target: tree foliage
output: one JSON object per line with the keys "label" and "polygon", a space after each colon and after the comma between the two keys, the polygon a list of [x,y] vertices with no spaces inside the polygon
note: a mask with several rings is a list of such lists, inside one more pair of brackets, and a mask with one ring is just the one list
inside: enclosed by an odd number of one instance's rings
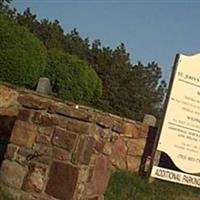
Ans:
{"label": "tree foliage", "polygon": [[6,17],[0,13],[0,50],[1,48],[0,55],[0,80],[9,82],[18,85],[22,86],[26,86],[32,89],[36,84],[38,80],[46,65],[46,50],[42,43],[31,33],[24,27],[20,26]]}
{"label": "tree foliage", "polygon": [[47,49],[54,48],[63,49],[64,47],[64,32],[61,26],[60,25],[58,20],[55,20],[52,22],[46,19],[39,21],[36,19],[36,15],[32,14],[29,7],[23,13],[23,14],[18,13],[15,18],[18,23],[26,27],[43,42]]}
{"label": "tree foliage", "polygon": [[[141,120],[146,113],[156,115],[154,116],[159,116],[160,110],[166,90],[166,85],[165,81],[161,79],[162,75],[160,66],[156,62],[152,62],[145,65],[140,62],[136,64],[132,64],[128,53],[124,44],[122,43],[114,49],[102,45],[100,40],[96,40],[91,43],[88,38],[82,38],[79,32],[75,29],[70,32],[65,34],[58,20],[52,22],[46,19],[38,20],[36,15],[31,13],[30,9],[26,9],[23,13],[17,13],[16,10],[12,10],[6,13],[14,20],[25,26],[35,35],[41,40],[48,49],[57,48],[69,54],[74,55],[90,64],[101,79],[103,87],[102,96],[92,101],[94,106],[102,110],[137,120]],[[73,99],[68,93],[66,98]],[[74,99],[81,99],[79,96]]]}
{"label": "tree foliage", "polygon": [[81,60],[76,56],[69,55],[69,54],[57,49],[49,50],[48,57],[48,62],[46,70],[45,75],[50,78],[53,88],[54,92],[56,92],[60,98],[78,102],[87,103],[92,102],[98,98],[101,94],[102,86],[101,81],[95,71],[91,67],[87,65],[87,63]]}
{"label": "tree foliage", "polygon": [[4,5],[5,7],[5,4],[7,4],[11,2],[13,0],[0,0],[0,7],[1,9]]}

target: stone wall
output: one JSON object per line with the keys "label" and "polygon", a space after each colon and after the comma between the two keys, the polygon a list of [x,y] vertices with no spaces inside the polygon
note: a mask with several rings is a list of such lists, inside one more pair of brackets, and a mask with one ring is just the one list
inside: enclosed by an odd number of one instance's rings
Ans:
{"label": "stone wall", "polygon": [[19,200],[98,200],[102,199],[112,172],[117,169],[122,169],[136,172],[139,170],[149,128],[148,126],[138,122],[119,117],[90,108],[59,100],[51,97],[42,95],[38,93],[5,85],[0,85],[0,115],[10,117],[16,119],[11,133],[9,142],[0,171],[0,177],[2,184],[14,194]]}

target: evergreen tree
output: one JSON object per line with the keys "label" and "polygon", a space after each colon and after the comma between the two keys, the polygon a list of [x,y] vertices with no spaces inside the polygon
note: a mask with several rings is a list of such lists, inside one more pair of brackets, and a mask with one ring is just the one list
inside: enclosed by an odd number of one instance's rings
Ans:
{"label": "evergreen tree", "polygon": [[26,9],[22,14],[12,10],[7,11],[7,15],[20,24],[25,26],[35,35],[41,40],[48,49],[56,48],[62,50],[66,53],[77,56],[93,67],[102,81],[103,91],[101,98],[93,102],[93,106],[94,106],[105,111],[111,112],[115,114],[134,119],[141,120],[146,113],[153,114],[159,117],[159,112],[166,90],[166,84],[164,80],[161,80],[161,67],[155,62],[150,63],[146,66],[139,62],[139,63],[135,65],[131,64],[129,55],[124,44],[122,43],[114,49],[102,45],[100,40],[96,40],[90,43],[88,38],[82,38],[79,32],[75,28],[70,32],[65,34],[63,29],[58,21],[56,20],[52,22],[46,19],[39,21],[36,15],[31,13],[30,9]]}

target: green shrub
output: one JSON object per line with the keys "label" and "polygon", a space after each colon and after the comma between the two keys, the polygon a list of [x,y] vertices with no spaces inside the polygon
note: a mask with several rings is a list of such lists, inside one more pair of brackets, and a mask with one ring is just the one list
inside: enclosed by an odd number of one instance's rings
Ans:
{"label": "green shrub", "polygon": [[105,196],[105,200],[198,200],[200,196],[200,192],[199,189],[187,186],[169,182],[159,180],[155,180],[153,183],[149,184],[148,185],[147,181],[143,180],[136,174],[124,171],[119,171],[114,173],[111,177]]}
{"label": "green shrub", "polygon": [[44,69],[46,65],[46,57],[47,55],[46,50],[42,43],[31,33],[24,27],[19,25],[16,23],[8,19],[2,14],[0,12],[0,80],[12,83],[21,86],[25,86],[29,88],[33,88],[38,81],[40,76]]}
{"label": "green shrub", "polygon": [[102,87],[101,81],[94,70],[85,62],[79,59],[75,56],[70,55],[60,50],[55,49],[51,49],[48,53],[48,60],[46,69],[45,74],[51,81],[53,87],[53,91],[57,93],[58,97],[67,100],[85,103],[90,103],[97,99],[101,95]]}

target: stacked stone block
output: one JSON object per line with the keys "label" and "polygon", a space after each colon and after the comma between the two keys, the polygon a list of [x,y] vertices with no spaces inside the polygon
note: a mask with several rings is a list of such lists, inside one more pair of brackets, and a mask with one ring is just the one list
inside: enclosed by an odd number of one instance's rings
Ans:
{"label": "stacked stone block", "polygon": [[6,101],[5,105],[0,105],[0,115],[7,111],[6,107],[10,109],[9,112],[12,112],[12,105],[16,116],[16,120],[11,135],[10,140],[0,172],[0,178],[3,185],[8,189],[14,192],[20,200],[102,200],[108,183],[111,173],[117,169],[122,169],[136,172],[139,170],[141,159],[146,141],[148,130],[148,126],[138,122],[119,117],[90,108],[67,102],[63,102],[57,99],[26,90],[14,88],[10,86],[0,85],[0,99],[4,99],[9,95],[15,94],[13,99],[8,106]]}

